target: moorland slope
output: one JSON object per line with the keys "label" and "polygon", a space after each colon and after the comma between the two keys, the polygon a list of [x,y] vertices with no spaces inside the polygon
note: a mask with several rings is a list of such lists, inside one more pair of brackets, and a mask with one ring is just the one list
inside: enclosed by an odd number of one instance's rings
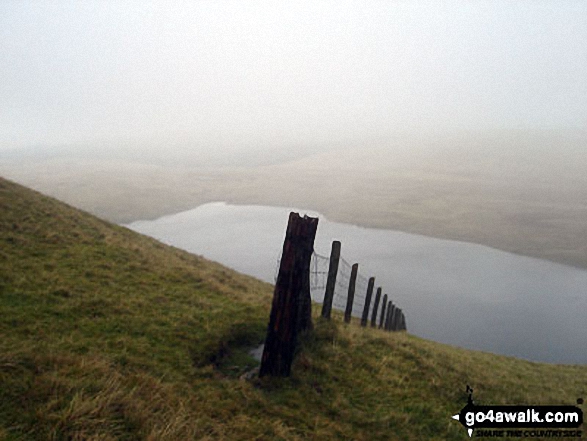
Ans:
{"label": "moorland slope", "polygon": [[389,333],[342,324],[339,316],[327,323],[316,319],[315,332],[304,337],[302,348],[296,359],[291,379],[243,379],[243,375],[256,366],[248,351],[262,340],[267,324],[272,293],[272,286],[104,221],[0,177],[0,440],[254,440],[377,440],[468,439],[463,427],[449,418],[466,404],[465,385],[472,385],[478,402],[490,404],[575,404],[577,398],[587,396],[587,366],[556,366],[455,348],[401,333]]}

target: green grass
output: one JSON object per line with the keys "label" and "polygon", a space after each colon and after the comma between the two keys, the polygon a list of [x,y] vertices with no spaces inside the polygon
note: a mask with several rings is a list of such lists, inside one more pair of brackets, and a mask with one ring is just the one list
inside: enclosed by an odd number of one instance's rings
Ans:
{"label": "green grass", "polygon": [[468,439],[463,428],[449,418],[466,404],[465,384],[473,386],[477,402],[488,404],[575,404],[577,397],[587,398],[587,367],[540,364],[438,344],[403,333],[389,333],[343,324],[338,314],[328,323],[315,318],[316,331],[305,336],[290,378],[245,380],[242,376],[257,364],[247,353],[263,339],[269,316],[272,286],[96,218],[0,178],[0,440],[205,440],[209,439],[262,440],[375,440]]}

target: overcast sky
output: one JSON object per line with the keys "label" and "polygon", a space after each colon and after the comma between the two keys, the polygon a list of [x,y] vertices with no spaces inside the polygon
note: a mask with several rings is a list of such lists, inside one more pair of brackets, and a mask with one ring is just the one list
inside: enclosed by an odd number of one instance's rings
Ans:
{"label": "overcast sky", "polygon": [[380,137],[397,132],[550,128],[587,128],[587,1],[358,1],[134,1],[0,1],[0,148],[51,144],[88,143],[121,140],[168,140],[206,145],[305,143]]}

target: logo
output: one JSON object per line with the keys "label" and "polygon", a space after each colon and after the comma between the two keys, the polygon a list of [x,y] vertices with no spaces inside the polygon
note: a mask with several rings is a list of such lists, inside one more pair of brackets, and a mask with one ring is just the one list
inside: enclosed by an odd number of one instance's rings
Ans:
{"label": "logo", "polygon": [[[470,438],[474,431],[482,431],[479,435],[496,437],[500,436],[531,437],[581,437],[581,430],[577,430],[583,422],[583,412],[579,407],[567,405],[554,405],[550,406],[538,405],[476,405],[473,400],[473,389],[467,384],[468,402],[458,414],[453,415],[452,419],[459,421],[467,431]],[[584,400],[578,399],[577,404],[582,405]],[[503,430],[491,430],[499,428]]]}

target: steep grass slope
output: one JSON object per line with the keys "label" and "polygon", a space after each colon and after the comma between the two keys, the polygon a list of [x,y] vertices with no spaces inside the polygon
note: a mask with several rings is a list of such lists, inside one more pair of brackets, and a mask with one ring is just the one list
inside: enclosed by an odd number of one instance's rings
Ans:
{"label": "steep grass slope", "polygon": [[263,338],[268,318],[272,292],[271,286],[96,218],[0,178],[0,440],[67,440],[346,439],[350,440],[397,439],[468,439],[462,427],[449,418],[466,403],[465,386],[471,384],[477,400],[484,403],[575,404],[576,398],[587,397],[587,367],[546,365],[449,347],[400,333],[393,334],[341,324],[339,318],[327,323],[316,320],[316,332],[305,337],[303,349],[297,358],[292,378],[257,381],[242,380],[240,376],[256,365],[246,352]]}

